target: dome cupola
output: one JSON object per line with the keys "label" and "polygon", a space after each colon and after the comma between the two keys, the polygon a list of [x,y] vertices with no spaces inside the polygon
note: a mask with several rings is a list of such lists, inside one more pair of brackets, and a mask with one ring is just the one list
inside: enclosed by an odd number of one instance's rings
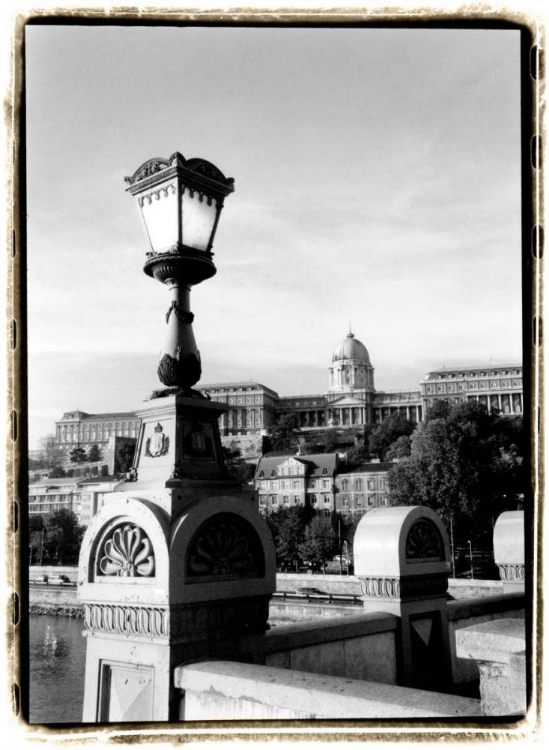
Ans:
{"label": "dome cupola", "polygon": [[352,332],[349,332],[344,340],[339,343],[334,350],[332,358],[332,363],[335,363],[341,360],[351,360],[371,366],[369,355],[365,345],[356,338]]}
{"label": "dome cupola", "polygon": [[340,393],[357,390],[368,391],[374,391],[373,368],[371,364],[369,354],[364,344],[356,338],[350,330],[346,337],[334,348],[331,365],[329,369],[329,393]]}

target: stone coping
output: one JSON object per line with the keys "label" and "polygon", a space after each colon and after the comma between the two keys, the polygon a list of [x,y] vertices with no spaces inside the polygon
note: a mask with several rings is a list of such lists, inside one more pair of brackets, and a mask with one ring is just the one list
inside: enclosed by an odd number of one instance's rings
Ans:
{"label": "stone coping", "polygon": [[509,618],[481,623],[459,630],[456,634],[456,649],[458,657],[472,659],[485,662],[509,663],[513,654],[522,654],[526,649],[525,630],[525,620],[517,618]]}
{"label": "stone coping", "polygon": [[479,598],[460,599],[447,602],[448,620],[466,619],[477,616],[483,616],[498,613],[524,610],[526,601],[524,592],[514,592],[498,595]]}
{"label": "stone coping", "polygon": [[[175,668],[174,681],[176,687],[205,697],[210,696],[217,703],[216,711],[220,720],[233,718],[230,711],[236,701],[251,702],[269,707],[268,715],[272,717],[272,709],[292,711],[307,718],[348,719],[472,718],[482,715],[479,700],[378,683],[258,665],[219,661],[213,661]],[[223,713],[223,701],[227,701],[227,714]]]}
{"label": "stone coping", "polygon": [[382,612],[375,612],[321,620],[310,622],[299,622],[294,624],[280,625],[266,633],[266,652],[270,653],[317,644],[362,637],[384,632],[397,630],[399,620],[397,616]]}

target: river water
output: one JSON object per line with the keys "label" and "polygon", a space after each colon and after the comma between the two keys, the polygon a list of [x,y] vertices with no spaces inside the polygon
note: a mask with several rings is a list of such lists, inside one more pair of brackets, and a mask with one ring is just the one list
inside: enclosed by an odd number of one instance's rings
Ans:
{"label": "river water", "polygon": [[[76,724],[82,722],[86,639],[81,635],[84,628],[83,619],[42,615],[34,615],[29,617],[29,654],[30,664],[29,717],[31,723],[45,724],[58,723]],[[290,618],[279,617],[271,625],[290,623]]]}
{"label": "river water", "polygon": [[29,697],[29,718],[31,723],[49,724],[54,723],[80,723],[82,719],[86,639],[82,635],[84,620],[44,615],[46,616],[29,616],[29,661],[30,674]]}

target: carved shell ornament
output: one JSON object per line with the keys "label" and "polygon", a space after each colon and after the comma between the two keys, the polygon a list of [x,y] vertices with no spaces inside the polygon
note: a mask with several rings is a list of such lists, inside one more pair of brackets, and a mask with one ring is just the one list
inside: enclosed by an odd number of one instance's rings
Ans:
{"label": "carved shell ornament", "polygon": [[99,573],[107,576],[130,577],[153,577],[155,569],[155,560],[151,541],[142,529],[135,524],[128,523],[116,527],[111,531],[102,545],[99,562]]}
{"label": "carved shell ornament", "polygon": [[407,559],[435,560],[440,560],[444,559],[444,552],[442,539],[438,530],[432,522],[427,520],[420,520],[412,525],[407,537],[405,550]]}
{"label": "carved shell ornament", "polygon": [[217,514],[206,522],[200,527],[191,541],[187,559],[187,572],[189,576],[220,576],[238,574],[259,574],[262,566],[262,555],[260,549],[260,544],[254,529],[247,521],[233,514]]}

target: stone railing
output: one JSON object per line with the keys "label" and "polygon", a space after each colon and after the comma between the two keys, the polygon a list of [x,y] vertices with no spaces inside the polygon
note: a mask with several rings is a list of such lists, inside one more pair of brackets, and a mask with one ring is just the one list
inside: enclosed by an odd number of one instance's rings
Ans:
{"label": "stone railing", "polygon": [[256,665],[218,661],[179,667],[175,670],[175,685],[181,692],[179,718],[184,721],[225,720],[298,719],[417,719],[448,718],[464,720],[481,716],[480,700],[360,680],[316,675],[311,673]]}

